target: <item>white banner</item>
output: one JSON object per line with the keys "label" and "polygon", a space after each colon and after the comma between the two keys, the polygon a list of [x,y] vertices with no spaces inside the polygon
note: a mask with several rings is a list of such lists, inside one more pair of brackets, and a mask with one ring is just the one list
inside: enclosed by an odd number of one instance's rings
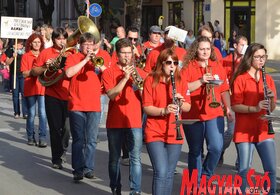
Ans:
{"label": "white banner", "polygon": [[11,17],[1,16],[1,38],[23,39],[27,39],[32,33],[33,18],[15,17]]}

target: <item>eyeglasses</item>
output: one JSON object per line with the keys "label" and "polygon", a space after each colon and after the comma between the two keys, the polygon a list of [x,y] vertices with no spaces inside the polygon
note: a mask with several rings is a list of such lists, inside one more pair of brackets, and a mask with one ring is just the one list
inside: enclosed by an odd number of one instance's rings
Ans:
{"label": "eyeglasses", "polygon": [[124,55],[128,54],[129,55],[133,53],[131,52],[119,52],[120,54],[124,54]]}
{"label": "eyeglasses", "polygon": [[262,55],[264,56],[256,55],[258,56],[253,56],[254,60],[259,61],[261,60],[259,59],[266,60],[268,56],[269,55]]}
{"label": "eyeglasses", "polygon": [[177,61],[165,61],[164,63],[167,65],[171,65],[172,63],[176,66],[180,63]]}
{"label": "eyeglasses", "polygon": [[94,44],[88,44],[84,43],[81,45],[88,47],[94,46]]}
{"label": "eyeglasses", "polygon": [[129,37],[127,38],[131,41],[136,41],[134,42],[138,41],[138,38],[135,38]]}

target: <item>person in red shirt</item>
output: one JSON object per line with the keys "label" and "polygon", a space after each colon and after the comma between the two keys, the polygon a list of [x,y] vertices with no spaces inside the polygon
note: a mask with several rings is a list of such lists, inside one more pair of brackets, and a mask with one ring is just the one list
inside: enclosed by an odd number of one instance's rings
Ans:
{"label": "person in red shirt", "polygon": [[[243,52],[243,48],[246,47],[247,47],[248,42],[246,37],[241,35],[240,35],[236,38],[236,42],[234,44],[234,51],[232,52],[227,56],[223,59],[223,67],[225,68],[228,80],[231,81],[232,75],[233,77],[234,72],[236,72],[242,59],[244,54]],[[234,129],[235,119],[232,121],[227,121],[227,129],[224,133],[224,138],[223,151],[220,158],[219,162],[219,166],[221,166],[222,165],[224,160],[223,157],[225,150],[229,147],[232,140]],[[238,167],[238,161],[236,161],[236,167]]]}
{"label": "person in red shirt", "polygon": [[38,131],[39,135],[39,140],[38,147],[46,147],[47,145],[46,139],[47,131],[47,119],[45,109],[45,101],[44,97],[45,93],[45,89],[38,80],[38,77],[31,75],[31,71],[36,60],[41,51],[44,49],[44,45],[43,38],[38,34],[34,33],[26,40],[26,53],[22,56],[21,65],[21,71],[23,75],[24,79],[24,95],[27,101],[28,115],[26,123],[26,129],[28,142],[26,143],[29,145],[38,145],[35,136],[34,123],[36,112],[36,103],[38,107],[39,121],[39,127]]}
{"label": "person in red shirt", "polygon": [[120,158],[122,143],[125,142],[129,151],[130,167],[130,186],[131,194],[141,194],[141,178],[142,174],[141,161],[140,157],[143,139],[142,130],[141,96],[141,88],[134,78],[133,74],[138,73],[136,74],[143,78],[147,75],[143,70],[134,66],[133,61],[133,46],[130,40],[126,38],[119,40],[116,44],[116,50],[118,58],[118,62],[116,64],[112,64],[111,68],[105,70],[102,75],[102,80],[105,91],[110,99],[106,124],[109,149],[109,166],[110,187],[114,195],[115,194],[121,194],[121,183],[120,162]]}
{"label": "person in red shirt", "polygon": [[164,43],[151,51],[149,55],[147,57],[146,64],[144,68],[144,72],[145,71],[148,73],[153,72],[151,71],[155,69],[157,59],[161,51],[167,48],[171,48],[175,50],[175,52],[179,59],[179,67],[183,67],[182,66],[183,59],[186,53],[186,50],[177,46],[176,45],[174,40],[168,37],[169,29],[170,31],[171,26],[169,26],[165,28],[163,38],[164,36]]}
{"label": "person in red shirt", "polygon": [[274,138],[274,134],[268,134],[268,121],[260,117],[266,114],[269,109],[271,113],[276,107],[277,95],[274,82],[271,76],[263,73],[266,73],[261,71],[265,64],[267,57],[267,50],[262,44],[254,43],[249,46],[237,71],[233,77],[232,92],[232,96],[231,100],[232,104],[232,108],[235,112],[236,118],[235,128],[233,141],[235,142],[239,157],[239,168],[238,173],[242,178],[242,184],[241,189],[244,194],[247,183],[246,177],[253,157],[253,148],[256,148],[260,157],[264,170],[268,174],[271,186],[264,186],[264,190],[268,190],[270,194],[275,194],[276,186],[276,150]]}
{"label": "person in red shirt", "polygon": [[162,31],[159,26],[155,25],[153,26],[151,26],[149,32],[149,40],[143,43],[143,47],[142,50],[145,51],[145,55],[148,55],[151,51],[152,50],[157,47],[163,44],[160,41],[162,33]]}
{"label": "person in red shirt", "polygon": [[[61,79],[58,80],[45,88],[45,106],[50,132],[50,140],[51,144],[52,160],[53,168],[58,169],[63,169],[62,163],[65,159],[65,154],[67,150],[68,145],[70,136],[70,130],[64,125],[67,125],[66,121],[68,117],[68,93],[69,81],[62,75]],[[66,40],[68,36],[67,32],[62,28],[55,28],[52,34],[52,40],[54,44],[52,47],[43,50],[38,57],[36,63],[33,68],[31,72],[32,76],[38,76],[44,73],[47,68],[51,66],[57,66],[58,70],[55,76],[60,77],[62,73],[64,75],[63,69],[65,61],[61,60],[60,64],[56,65],[56,60],[61,53],[66,44]]]}
{"label": "person in red shirt", "polygon": [[[218,163],[222,151],[223,143],[224,121],[224,113],[221,104],[221,100],[226,110],[227,115],[232,121],[232,113],[230,105],[229,86],[226,76],[226,74],[222,66],[217,60],[212,43],[207,37],[199,36],[191,46],[184,62],[184,66],[181,71],[182,79],[188,80],[188,86],[191,96],[191,110],[187,113],[182,113],[182,118],[187,119],[198,119],[199,121],[189,125],[183,125],[189,148],[188,163],[188,167],[191,174],[194,169],[198,169],[199,177],[203,174],[207,176],[207,178],[211,177]],[[208,153],[202,167],[201,151],[203,146],[204,139],[206,139]]]}
{"label": "person in red shirt", "polygon": [[[172,49],[169,48],[162,51],[159,56],[157,61],[156,70],[145,79],[143,94],[143,105],[144,111],[147,115],[147,124],[145,130],[145,139],[148,152],[154,170],[153,181],[152,194],[172,194],[173,178],[178,159],[180,157],[183,140],[176,140],[176,125],[172,122],[176,121],[175,115],[179,116],[179,109],[187,113],[190,109],[190,98],[186,80],[182,80],[179,72],[178,63],[178,57]],[[174,73],[175,88],[172,87],[171,71]],[[180,125],[180,131],[183,136],[183,129]],[[174,100],[175,97],[178,100]]]}
{"label": "person in red shirt", "polygon": [[97,138],[99,127],[101,105],[100,101],[101,93],[101,85],[98,76],[95,72],[95,64],[92,63],[92,60],[96,55],[93,50],[96,37],[90,33],[83,33],[80,37],[79,41],[80,47],[80,52],[72,55],[68,56],[66,63],[65,70],[66,76],[70,78],[68,107],[69,111],[70,127],[73,141],[72,144],[72,159],[73,177],[74,181],[82,180],[84,176],[90,179],[94,177],[93,171],[94,167],[95,152],[97,144]]}

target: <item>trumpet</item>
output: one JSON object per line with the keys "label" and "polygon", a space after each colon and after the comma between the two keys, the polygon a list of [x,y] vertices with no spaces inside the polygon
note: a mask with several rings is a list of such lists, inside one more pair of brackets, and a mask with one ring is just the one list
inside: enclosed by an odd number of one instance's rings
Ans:
{"label": "trumpet", "polygon": [[[212,102],[209,103],[209,107],[214,108],[216,108],[220,106],[220,104],[221,103],[217,102],[215,94],[214,87],[215,87],[214,84],[208,84],[206,85],[207,93],[208,94],[209,94],[211,90],[211,94]],[[209,70],[210,68],[210,73],[208,70],[208,60],[205,61],[206,65],[206,74],[212,75],[212,70],[210,66]],[[210,99],[210,95],[208,98]]]}
{"label": "trumpet", "polygon": [[[144,82],[142,78],[136,68],[135,63],[131,63],[132,67],[133,65],[134,70],[132,74],[131,74],[133,81],[134,85],[138,88],[136,89],[143,90],[143,84]],[[126,58],[124,61],[126,65],[128,61],[128,60]]]}
{"label": "trumpet", "polygon": [[94,67],[98,68],[104,65],[104,59],[101,57],[92,57],[91,60],[92,64],[93,62]]}

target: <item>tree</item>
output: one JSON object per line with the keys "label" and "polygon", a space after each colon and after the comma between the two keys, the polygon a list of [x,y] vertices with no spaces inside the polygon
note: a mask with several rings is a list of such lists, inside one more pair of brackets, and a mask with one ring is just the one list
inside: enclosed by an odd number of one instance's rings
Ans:
{"label": "tree", "polygon": [[142,6],[143,0],[125,0],[125,1],[127,5],[127,17],[126,15],[127,25],[130,26],[134,26],[138,28],[139,30],[141,29],[141,25],[142,21],[141,22],[142,16]]}
{"label": "tree", "polygon": [[47,5],[45,2],[45,0],[39,0],[40,5],[42,12],[43,20],[45,24],[47,24],[51,25],[52,23],[52,16],[54,9],[54,0],[49,0]]}

